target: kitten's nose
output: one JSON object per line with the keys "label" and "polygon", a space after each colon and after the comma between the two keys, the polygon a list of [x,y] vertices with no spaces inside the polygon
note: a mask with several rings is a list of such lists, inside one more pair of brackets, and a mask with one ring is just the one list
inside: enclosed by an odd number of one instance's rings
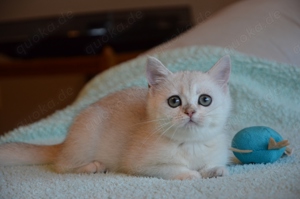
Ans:
{"label": "kitten's nose", "polygon": [[186,109],[184,113],[190,117],[191,119],[192,116],[196,111],[193,109]]}

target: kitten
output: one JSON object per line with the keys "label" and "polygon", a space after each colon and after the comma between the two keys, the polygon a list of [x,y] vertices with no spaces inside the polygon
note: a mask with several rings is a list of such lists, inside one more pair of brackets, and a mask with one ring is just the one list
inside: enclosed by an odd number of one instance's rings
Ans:
{"label": "kitten", "polygon": [[8,143],[0,146],[0,165],[31,164],[44,164],[53,163],[57,172],[93,173],[109,171],[144,176],[151,176],[166,179],[181,179],[206,178],[222,176],[227,174],[226,165],[229,156],[227,138],[224,129],[226,121],[229,115],[231,104],[228,83],[230,72],[230,56],[225,56],[218,61],[208,72],[204,73],[195,71],[191,72],[187,71],[175,73],[170,72],[160,61],[153,57],[148,57],[146,74],[149,88],[131,88],[114,93],[107,96],[85,109],[76,117],[65,141],[61,144],[49,146],[43,146],[20,143]]}

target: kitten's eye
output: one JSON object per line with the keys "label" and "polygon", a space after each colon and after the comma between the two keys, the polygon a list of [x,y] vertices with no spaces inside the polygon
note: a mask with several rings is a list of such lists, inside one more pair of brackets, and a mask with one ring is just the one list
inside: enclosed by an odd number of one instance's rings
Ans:
{"label": "kitten's eye", "polygon": [[212,102],[212,98],[208,95],[204,94],[200,96],[198,102],[199,104],[206,107],[210,105]]}
{"label": "kitten's eye", "polygon": [[168,100],[168,105],[173,108],[175,108],[181,105],[181,100],[179,96],[171,96]]}

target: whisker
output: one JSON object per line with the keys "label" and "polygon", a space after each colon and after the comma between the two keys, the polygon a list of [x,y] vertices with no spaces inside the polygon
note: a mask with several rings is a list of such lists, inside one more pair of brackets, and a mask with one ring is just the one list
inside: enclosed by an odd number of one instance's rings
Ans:
{"label": "whisker", "polygon": [[171,137],[171,140],[173,140],[173,138],[179,127],[177,127]]}
{"label": "whisker", "polygon": [[147,136],[144,140],[143,144],[153,135],[158,132],[162,129],[167,126],[172,122],[170,121],[168,122],[167,122],[158,126],[158,128],[154,129],[155,130],[148,135],[150,136]]}
{"label": "whisker", "polygon": [[173,124],[165,130],[156,140],[157,142],[158,140],[158,139],[162,138],[162,137],[168,130],[174,126],[176,125],[174,124]]}
{"label": "whisker", "polygon": [[[148,123],[158,121],[167,121],[161,124],[156,128],[155,128],[153,132],[152,132],[144,139],[143,144],[153,135],[157,133],[163,129],[166,128],[163,133],[161,133],[157,140],[161,138],[163,135],[164,134],[171,128],[175,125],[176,125],[176,123],[171,125],[169,125],[173,122],[168,118],[164,118],[160,119],[154,120],[143,122],[144,123]],[[178,115],[174,117],[172,118],[176,120],[181,119],[182,118]]]}
{"label": "whisker", "polygon": [[145,124],[149,123],[162,121],[167,120],[169,119],[167,118],[162,118],[160,119],[150,120],[143,122],[137,123],[131,126],[141,125],[139,124]]}

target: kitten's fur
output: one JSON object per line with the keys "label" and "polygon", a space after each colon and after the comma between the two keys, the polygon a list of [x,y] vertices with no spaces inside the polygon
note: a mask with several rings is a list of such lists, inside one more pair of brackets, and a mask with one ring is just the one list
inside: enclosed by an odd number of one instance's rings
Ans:
{"label": "kitten's fur", "polygon": [[[62,144],[51,146],[42,146],[19,143],[8,143],[0,146],[0,165],[31,164],[40,164],[53,163],[57,172],[84,172],[91,173],[108,171],[147,176],[153,176],[166,179],[185,179],[214,177],[226,175],[227,171],[225,167],[228,160],[228,149],[226,135],[224,131],[225,124],[229,114],[231,104],[228,86],[228,82],[230,71],[230,56],[225,56],[213,67],[207,73],[197,72],[184,72],[172,73],[159,61],[152,57],[148,57],[147,68],[148,89],[140,88],[132,88],[111,94],[88,107],[79,114],[70,128],[68,136]],[[212,99],[212,103],[206,107],[198,104],[199,95],[208,94]],[[179,95],[182,105],[174,108],[170,107],[168,103],[169,96]]]}

